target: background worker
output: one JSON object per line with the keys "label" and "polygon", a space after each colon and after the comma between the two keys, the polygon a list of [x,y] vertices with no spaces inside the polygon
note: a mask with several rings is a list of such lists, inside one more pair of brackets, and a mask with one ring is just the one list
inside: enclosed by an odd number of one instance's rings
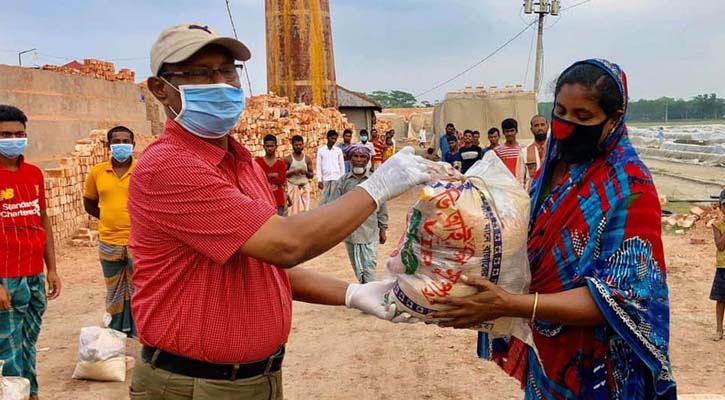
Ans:
{"label": "background worker", "polygon": [[506,118],[502,123],[502,131],[505,138],[504,144],[496,147],[495,151],[498,156],[504,163],[513,176],[516,177],[519,182],[523,184],[525,172],[525,162],[522,155],[522,150],[524,147],[517,142],[518,124],[516,120],[512,118]]}
{"label": "background worker", "polygon": [[287,194],[289,205],[288,215],[293,215],[310,210],[310,195],[311,191],[310,182],[314,175],[311,159],[304,154],[304,138],[299,135],[294,135],[291,140],[293,151],[291,155],[285,157],[284,161],[287,169],[286,174],[287,174],[288,188]]}
{"label": "background worker", "polygon": [[369,149],[371,153],[371,159],[368,164],[367,167],[368,170],[373,171],[372,166],[372,161],[376,153],[375,152],[375,147],[372,142],[369,141],[369,135],[367,129],[361,129],[359,134],[361,143],[363,145]]}
{"label": "background worker", "polygon": [[467,129],[464,133],[464,146],[460,149],[459,154],[461,161],[461,173],[465,174],[469,168],[473,166],[476,162],[482,158],[483,152],[481,148],[474,143],[473,136],[473,131]]}
{"label": "background worker", "polygon": [[450,152],[450,148],[449,144],[451,138],[455,138],[458,144],[458,139],[456,129],[454,123],[447,123],[445,130],[445,135],[441,136],[439,140],[439,147],[441,154],[440,156],[442,160],[446,160],[446,154]]}
{"label": "background worker", "polygon": [[385,140],[387,136],[383,135],[381,137],[378,133],[377,129],[371,128],[371,139],[374,149],[372,159],[372,167],[371,171],[375,171],[381,165],[384,160],[384,154],[386,146]]}
{"label": "background worker", "polygon": [[318,189],[322,191],[322,198],[321,205],[325,205],[329,199],[331,193],[334,191],[337,180],[343,175],[345,170],[343,153],[335,144],[338,138],[338,133],[334,130],[327,131],[327,143],[318,149],[316,161],[316,177],[318,181]]}
{"label": "background worker", "polygon": [[276,202],[278,215],[284,215],[286,200],[285,194],[286,190],[287,178],[286,172],[287,168],[284,161],[276,157],[277,145],[277,140],[275,135],[266,135],[263,140],[264,145],[265,156],[254,159],[260,166],[265,173]]}
{"label": "background worker", "polygon": [[106,312],[111,315],[110,328],[126,333],[130,337],[137,338],[136,327],[132,316],[131,299],[134,291],[131,279],[133,272],[133,262],[128,250],[131,223],[128,211],[128,188],[136,161],[132,155],[135,142],[133,132],[124,126],[116,126],[107,132],[107,143],[111,152],[111,159],[94,166],[87,176],[83,198],[84,208],[87,213],[99,220],[99,256],[106,287]]}
{"label": "background worker", "polygon": [[[0,359],[4,362],[1,375],[25,377],[30,381],[30,400],[37,400],[38,388],[36,368],[36,346],[47,302],[58,297],[61,291],[61,282],[57,273],[52,226],[46,210],[44,178],[39,168],[24,161],[23,154],[28,142],[26,130],[27,117],[20,109],[9,105],[0,105],[0,233],[0,245],[2,249],[0,260]],[[48,274],[42,273],[44,264]]]}
{"label": "background worker", "polygon": [[[346,128],[343,132],[343,140],[338,146],[343,153],[343,157],[345,154],[345,149],[349,147],[352,143],[352,135],[353,133],[351,129]],[[344,158],[345,172],[346,173],[350,172],[351,168],[351,164],[349,159]]]}
{"label": "background worker", "polygon": [[[375,271],[377,263],[378,244],[385,244],[387,240],[386,232],[388,225],[388,213],[385,202],[378,207],[377,211],[371,214],[364,223],[345,239],[345,243],[350,261],[356,277],[360,283],[365,283],[375,281]],[[367,168],[371,156],[370,149],[360,144],[354,144],[346,149],[346,157],[351,160],[353,169],[350,173],[345,174],[337,183],[335,191],[332,195],[331,200],[339,198],[353,190],[360,184],[368,179],[371,174]]]}
{"label": "background worker", "polygon": [[525,161],[524,182],[526,188],[529,189],[531,181],[540,168],[544,161],[546,148],[548,127],[548,122],[545,116],[541,115],[535,115],[530,122],[530,128],[534,138],[534,142],[524,148],[522,155]]}

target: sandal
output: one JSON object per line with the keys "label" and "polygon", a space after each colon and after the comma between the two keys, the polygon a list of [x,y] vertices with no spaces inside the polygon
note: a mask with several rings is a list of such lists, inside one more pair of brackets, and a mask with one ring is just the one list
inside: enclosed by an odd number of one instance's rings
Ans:
{"label": "sandal", "polygon": [[717,331],[711,338],[711,340],[716,342],[719,341],[723,340],[724,336],[723,331]]}

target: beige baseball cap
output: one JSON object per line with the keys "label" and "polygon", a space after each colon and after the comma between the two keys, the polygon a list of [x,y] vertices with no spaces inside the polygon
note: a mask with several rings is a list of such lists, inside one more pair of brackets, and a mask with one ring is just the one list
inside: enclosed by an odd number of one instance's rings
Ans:
{"label": "beige baseball cap", "polygon": [[157,75],[161,67],[165,63],[177,63],[186,60],[203,47],[210,44],[217,44],[227,48],[236,60],[243,61],[248,60],[251,56],[249,49],[241,42],[234,38],[221,36],[207,25],[199,23],[188,23],[178,25],[168,28],[162,32],[152,47],[150,56],[151,64],[151,70],[153,75]]}

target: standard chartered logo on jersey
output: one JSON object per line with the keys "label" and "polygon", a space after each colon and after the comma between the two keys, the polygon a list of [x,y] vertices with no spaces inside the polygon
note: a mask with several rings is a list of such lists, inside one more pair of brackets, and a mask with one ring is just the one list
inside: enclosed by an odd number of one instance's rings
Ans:
{"label": "standard chartered logo on jersey", "polygon": [[33,215],[40,216],[40,211],[39,200],[35,198],[35,200],[23,202],[15,203],[2,203],[2,210],[0,210],[0,218],[13,218],[31,216]]}

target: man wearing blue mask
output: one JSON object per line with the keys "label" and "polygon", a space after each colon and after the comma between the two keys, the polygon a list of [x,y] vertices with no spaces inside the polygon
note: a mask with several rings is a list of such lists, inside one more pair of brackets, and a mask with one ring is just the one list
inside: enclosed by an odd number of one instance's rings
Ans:
{"label": "man wearing blue mask", "polygon": [[372,159],[375,154],[375,148],[372,142],[369,141],[369,134],[367,130],[368,129],[361,129],[359,133],[361,144],[370,150],[371,158],[367,165],[367,169],[371,171],[372,165]]}
{"label": "man wearing blue mask", "polygon": [[133,291],[131,280],[133,269],[132,259],[128,251],[128,243],[130,232],[130,219],[128,211],[128,188],[136,161],[132,155],[135,142],[133,131],[123,126],[117,126],[107,131],[107,141],[111,154],[111,159],[94,166],[89,173],[85,182],[84,207],[88,214],[99,219],[99,256],[106,285],[106,312],[112,316],[110,328],[123,332],[132,337],[137,336],[130,306],[130,302]]}
{"label": "man wearing blue mask", "polygon": [[[47,300],[57,299],[61,290],[61,283],[56,270],[52,227],[46,211],[45,190],[43,175],[39,168],[24,161],[23,154],[28,143],[26,129],[27,118],[23,112],[14,106],[0,105],[0,250],[0,321],[0,360],[4,360],[2,376],[21,376],[30,380],[30,399],[37,399],[38,387],[36,376],[36,345]],[[47,269],[47,275],[42,274],[44,265]]]}
{"label": "man wearing blue mask", "polygon": [[142,348],[141,359],[136,365],[130,391],[132,398],[161,399],[283,399],[281,367],[291,323],[292,300],[329,305],[345,305],[385,319],[393,319],[394,307],[383,306],[383,296],[391,290],[393,281],[351,284],[302,268],[292,268],[327,251],[347,237],[383,203],[430,179],[422,159],[415,156],[412,148],[405,148],[355,189],[323,207],[287,217],[277,215],[275,202],[266,177],[245,147],[228,136],[242,112],[244,100],[237,61],[249,60],[251,54],[245,45],[234,39],[220,36],[205,24],[183,24],[164,30],[152,48],[149,89],[163,106],[168,118],[162,135],[141,154],[129,188],[129,210],[132,226],[129,246],[134,259],[132,308]]}

